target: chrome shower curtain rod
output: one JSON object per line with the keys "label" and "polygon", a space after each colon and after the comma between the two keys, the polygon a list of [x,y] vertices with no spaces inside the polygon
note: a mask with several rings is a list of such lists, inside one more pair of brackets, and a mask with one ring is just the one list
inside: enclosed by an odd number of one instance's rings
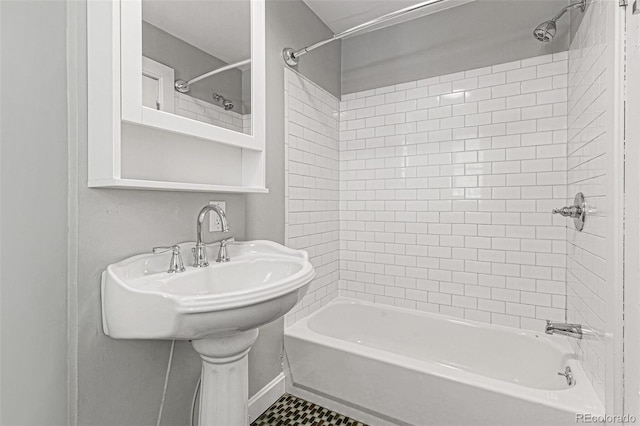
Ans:
{"label": "chrome shower curtain rod", "polygon": [[251,59],[247,59],[242,61],[241,61],[221,67],[209,72],[189,80],[190,81],[178,80],[175,81],[174,86],[176,90],[182,93],[187,93],[189,90],[189,85],[219,73],[251,63]]}
{"label": "chrome shower curtain rod", "polygon": [[405,15],[429,6],[446,1],[448,0],[429,0],[398,10],[356,26],[339,33],[328,39],[319,42],[296,51],[291,48],[287,48],[283,49],[283,57],[286,64],[290,66],[298,65],[299,57],[315,49],[337,40],[341,39],[370,27]]}

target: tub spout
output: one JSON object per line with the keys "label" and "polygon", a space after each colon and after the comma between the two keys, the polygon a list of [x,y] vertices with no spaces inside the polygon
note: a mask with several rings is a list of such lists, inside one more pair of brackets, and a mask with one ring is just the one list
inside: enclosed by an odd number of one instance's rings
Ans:
{"label": "tub spout", "polygon": [[545,334],[558,334],[579,339],[582,339],[583,333],[581,324],[558,323],[548,320],[546,321]]}

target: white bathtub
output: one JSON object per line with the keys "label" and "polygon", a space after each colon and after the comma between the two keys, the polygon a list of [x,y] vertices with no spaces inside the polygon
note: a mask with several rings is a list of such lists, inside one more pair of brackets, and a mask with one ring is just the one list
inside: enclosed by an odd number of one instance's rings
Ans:
{"label": "white bathtub", "polygon": [[[455,425],[575,425],[577,413],[604,414],[604,409],[565,338],[397,308],[340,298],[285,330],[285,346],[289,392],[373,424],[450,426]],[[565,378],[556,373],[564,370],[566,365],[571,367],[576,383],[569,388]]]}

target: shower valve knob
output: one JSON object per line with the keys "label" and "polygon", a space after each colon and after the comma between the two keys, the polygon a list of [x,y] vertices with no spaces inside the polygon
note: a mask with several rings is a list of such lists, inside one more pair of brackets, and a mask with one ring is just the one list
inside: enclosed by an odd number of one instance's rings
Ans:
{"label": "shower valve knob", "polygon": [[575,227],[578,231],[582,231],[586,218],[587,211],[587,207],[584,196],[581,192],[576,194],[574,201],[574,205],[570,206],[566,206],[559,209],[553,209],[552,212],[554,214],[560,214],[561,216],[573,218]]}
{"label": "shower valve knob", "polygon": [[560,209],[554,209],[552,210],[553,214],[559,214],[565,217],[569,217],[573,218],[578,217],[582,214],[582,208],[579,206],[571,206],[567,207],[564,207]]}

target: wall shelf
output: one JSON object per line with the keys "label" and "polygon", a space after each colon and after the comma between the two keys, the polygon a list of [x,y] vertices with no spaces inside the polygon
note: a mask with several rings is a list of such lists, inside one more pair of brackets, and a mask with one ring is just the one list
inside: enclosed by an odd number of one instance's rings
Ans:
{"label": "wall shelf", "polygon": [[238,193],[268,193],[269,189],[258,187],[246,187],[226,185],[200,184],[196,183],[159,181],[130,179],[117,179],[89,180],[88,186],[94,188],[114,188],[131,189],[154,190],[177,191],[195,192]]}
{"label": "wall shelf", "polygon": [[145,107],[142,107],[143,124],[150,127],[172,129],[167,131],[180,135],[185,135],[230,146],[256,151],[264,151],[263,143],[252,136],[215,126],[209,124],[170,113]]}

